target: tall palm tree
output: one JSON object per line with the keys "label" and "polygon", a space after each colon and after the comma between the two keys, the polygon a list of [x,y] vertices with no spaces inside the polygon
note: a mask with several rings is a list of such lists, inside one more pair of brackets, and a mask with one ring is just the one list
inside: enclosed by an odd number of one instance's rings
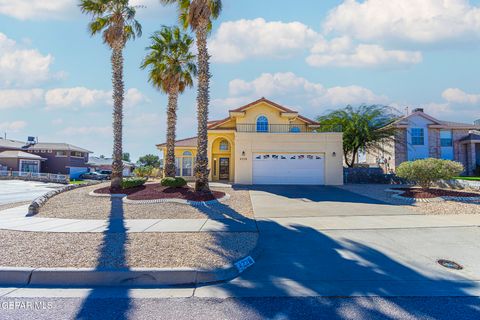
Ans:
{"label": "tall palm tree", "polygon": [[123,50],[127,41],[141,35],[142,29],[140,24],[135,18],[136,11],[134,7],[129,6],[129,0],[81,0],[79,6],[82,12],[91,15],[92,19],[88,26],[88,28],[92,36],[102,32],[103,42],[109,46],[112,51],[111,57],[112,73],[113,95],[113,134],[114,138],[113,145],[113,153],[111,189],[120,189],[123,176],[122,147],[123,113],[124,90],[123,73]]}
{"label": "tall palm tree", "polygon": [[175,167],[175,142],[178,99],[179,94],[184,92],[185,88],[193,86],[193,79],[197,74],[197,70],[195,62],[196,57],[191,52],[191,48],[194,41],[188,34],[184,33],[177,27],[164,27],[159,31],[154,33],[151,37],[152,44],[146,49],[150,51],[141,65],[142,70],[149,67],[149,82],[155,87],[168,95],[167,120],[167,151],[164,168],[166,177],[175,177],[176,172]]}
{"label": "tall palm tree", "polygon": [[197,154],[194,171],[196,180],[195,185],[195,191],[200,192],[209,192],[208,178],[209,174],[208,165],[208,155],[207,151],[208,145],[207,125],[208,121],[209,93],[209,82],[211,76],[209,70],[209,57],[207,46],[207,38],[212,26],[212,20],[218,18],[222,8],[222,0],[159,0],[164,4],[169,4],[176,3],[179,10],[179,19],[185,29],[189,27],[196,33],[196,41],[198,52],[198,82],[197,105],[198,135],[198,139]]}

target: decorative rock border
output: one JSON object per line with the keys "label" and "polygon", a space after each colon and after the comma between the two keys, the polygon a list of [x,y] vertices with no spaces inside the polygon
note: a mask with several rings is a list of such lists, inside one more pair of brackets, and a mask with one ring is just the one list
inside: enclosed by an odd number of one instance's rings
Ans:
{"label": "decorative rock border", "polygon": [[40,208],[51,198],[61,193],[79,188],[84,187],[95,185],[101,183],[97,181],[93,182],[89,182],[84,184],[74,184],[66,185],[66,186],[49,192],[33,200],[31,204],[29,205],[28,212],[27,216],[33,216],[37,214],[38,214]]}
{"label": "decorative rock border", "polygon": [[213,200],[205,201],[193,201],[175,198],[171,199],[165,199],[143,200],[134,200],[128,199],[126,196],[123,200],[123,202],[129,204],[145,204],[168,203],[174,203],[185,204],[193,206],[198,206],[211,205],[223,202],[229,199],[230,199],[230,195],[226,193],[224,194],[226,195],[221,198]]}
{"label": "decorative rock border", "polygon": [[231,198],[230,194],[225,193],[224,197],[218,199],[207,201],[196,201],[186,200],[177,198],[167,199],[169,198],[164,199],[142,200],[134,200],[128,199],[126,194],[99,194],[92,191],[88,195],[95,197],[106,197],[119,198],[123,198],[123,203],[130,204],[146,204],[169,203],[176,203],[189,205],[194,206],[199,206],[212,205],[223,202]]}
{"label": "decorative rock border", "polygon": [[423,203],[438,202],[442,202],[451,200],[455,201],[474,202],[480,201],[480,195],[477,197],[463,197],[447,196],[431,198],[415,198],[405,197],[401,195],[405,192],[394,188],[390,188],[385,190],[386,192],[390,192],[394,193],[392,196],[393,198],[402,200],[403,201],[411,203],[421,202]]}

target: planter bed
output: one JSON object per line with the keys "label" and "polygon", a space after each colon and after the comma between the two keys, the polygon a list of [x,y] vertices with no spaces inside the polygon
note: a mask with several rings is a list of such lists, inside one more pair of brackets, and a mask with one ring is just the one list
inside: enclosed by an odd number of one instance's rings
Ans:
{"label": "planter bed", "polygon": [[216,200],[224,197],[226,193],[218,191],[212,191],[208,193],[196,193],[191,187],[182,187],[178,188],[161,186],[160,184],[147,184],[139,187],[124,189],[120,191],[116,190],[112,191],[108,186],[94,191],[97,194],[126,194],[128,200],[148,200],[171,199],[179,199],[189,201],[194,201],[199,202]]}
{"label": "planter bed", "polygon": [[469,197],[467,198],[474,197],[479,197],[480,199],[480,194],[476,193],[455,191],[453,190],[437,189],[429,188],[431,189],[413,188],[395,188],[394,190],[404,191],[399,195],[406,198],[423,199],[429,199],[441,197],[455,197],[462,198]]}

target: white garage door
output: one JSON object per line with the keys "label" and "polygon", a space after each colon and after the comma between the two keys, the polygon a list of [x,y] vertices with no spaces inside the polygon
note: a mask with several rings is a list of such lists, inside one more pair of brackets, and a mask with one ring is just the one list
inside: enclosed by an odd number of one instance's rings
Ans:
{"label": "white garage door", "polygon": [[253,184],[287,184],[310,185],[321,185],[325,184],[324,177],[324,154],[307,154],[303,153],[293,154],[275,154],[254,154],[253,159]]}

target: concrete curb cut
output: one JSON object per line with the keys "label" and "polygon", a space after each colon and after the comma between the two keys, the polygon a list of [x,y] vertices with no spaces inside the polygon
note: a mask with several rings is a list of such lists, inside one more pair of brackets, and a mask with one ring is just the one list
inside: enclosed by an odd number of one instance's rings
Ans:
{"label": "concrete curb cut", "polygon": [[[148,268],[114,269],[76,268],[26,268],[0,267],[0,286],[36,286],[101,287],[147,287],[170,286],[182,286],[215,283],[231,280],[241,274],[234,263],[215,269],[207,270],[188,268]],[[258,245],[248,256],[256,259],[261,251]]]}
{"label": "concrete curb cut", "polygon": [[71,184],[66,186],[49,192],[33,200],[28,209],[28,212],[27,217],[34,216],[34,215],[38,214],[40,208],[51,198],[55,196],[64,192],[84,187],[95,185],[101,182],[88,182],[90,183],[80,184]]}
{"label": "concrete curb cut", "polygon": [[420,202],[424,203],[437,202],[442,202],[451,200],[455,201],[474,202],[480,202],[480,196],[478,197],[460,197],[448,196],[432,198],[423,199],[421,198],[410,198],[402,196],[400,195],[405,192],[402,190],[398,190],[390,188],[385,190],[386,192],[390,192],[394,193],[392,196],[393,198],[402,200],[403,201],[411,203],[415,203]]}

